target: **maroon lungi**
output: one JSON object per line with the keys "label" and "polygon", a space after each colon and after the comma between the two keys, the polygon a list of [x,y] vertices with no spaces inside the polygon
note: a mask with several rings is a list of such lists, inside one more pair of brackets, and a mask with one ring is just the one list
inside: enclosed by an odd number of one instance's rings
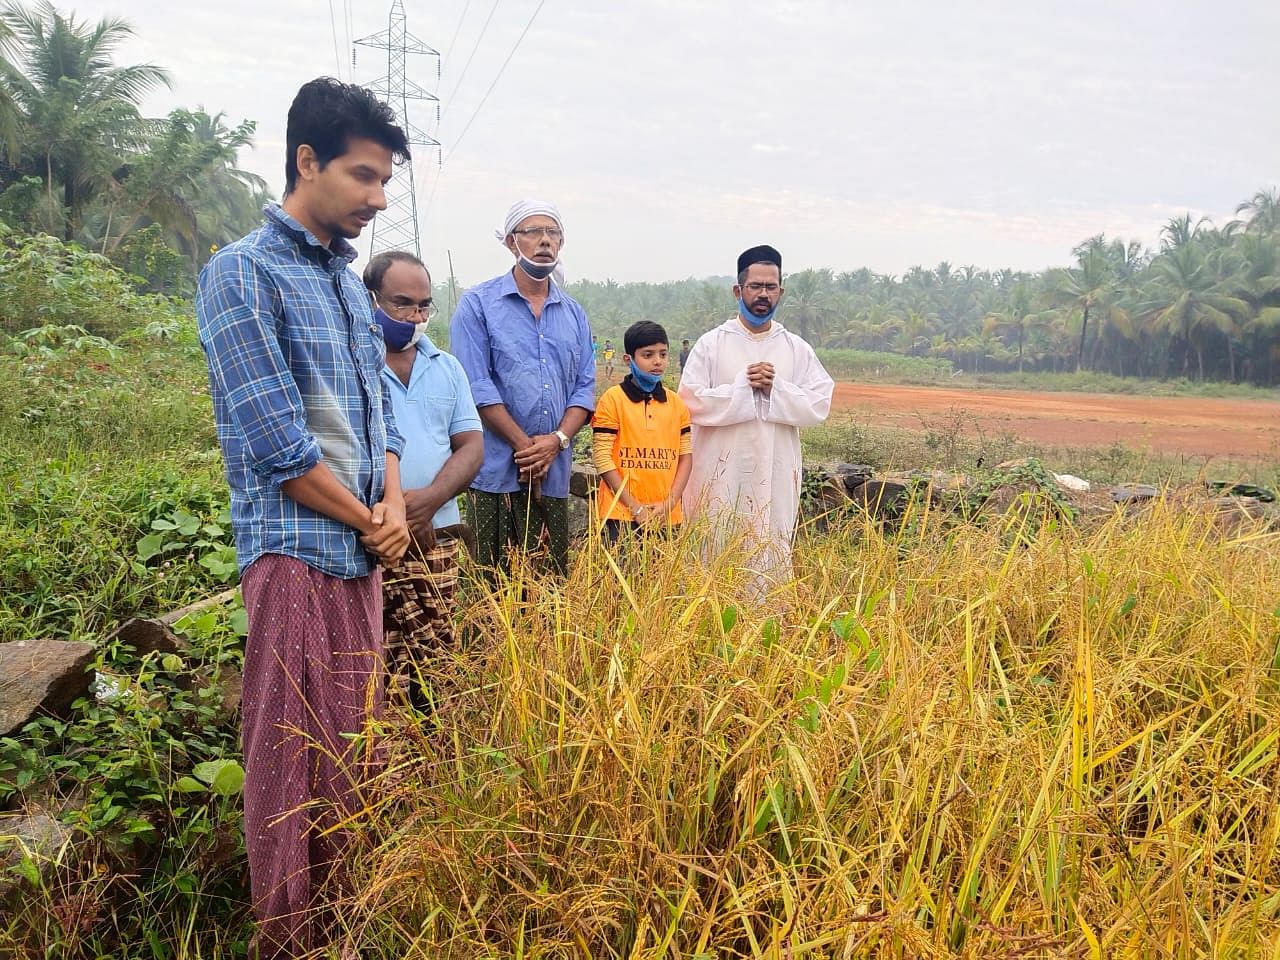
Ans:
{"label": "maroon lungi", "polygon": [[319,833],[360,808],[356,785],[368,774],[369,744],[342,736],[360,732],[381,709],[383,694],[381,571],[351,581],[329,576],[291,557],[269,553],[254,561],[242,575],[242,592],[248,618],[242,711],[242,735],[246,766],[244,793],[245,834],[254,910],[259,924],[258,949],[261,959],[294,957],[325,945],[326,920],[322,893],[338,879],[334,867],[344,851],[341,831],[323,836]]}

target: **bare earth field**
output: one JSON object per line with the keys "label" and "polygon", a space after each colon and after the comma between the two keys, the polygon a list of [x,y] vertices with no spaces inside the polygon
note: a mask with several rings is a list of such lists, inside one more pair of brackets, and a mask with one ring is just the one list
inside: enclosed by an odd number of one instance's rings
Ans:
{"label": "bare earth field", "polygon": [[1023,439],[1048,446],[1107,446],[1117,441],[1132,449],[1158,453],[1245,458],[1280,457],[1280,401],[1017,391],[979,391],[893,385],[837,383],[832,414],[843,414],[865,424],[918,431],[963,410],[966,433],[976,422],[987,434],[1011,433]]}

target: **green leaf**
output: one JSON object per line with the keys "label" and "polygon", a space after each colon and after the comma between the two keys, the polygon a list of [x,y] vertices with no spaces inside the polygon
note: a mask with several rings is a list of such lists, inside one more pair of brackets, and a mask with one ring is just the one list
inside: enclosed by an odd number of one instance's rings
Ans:
{"label": "green leaf", "polygon": [[179,777],[173,783],[173,788],[181,794],[203,794],[207,789],[204,784],[199,781],[194,777]]}
{"label": "green leaf", "polygon": [[1123,617],[1130,613],[1137,605],[1137,597],[1131,593],[1123,603],[1119,611],[1119,616]]}
{"label": "green leaf", "polygon": [[245,776],[243,768],[239,763],[233,760],[228,760],[214,779],[211,785],[213,792],[222,797],[229,797],[240,793],[243,787]]}
{"label": "green leaf", "polygon": [[185,666],[185,662],[182,657],[174,653],[167,653],[161,659],[161,666],[168,674],[177,673],[183,670]]}
{"label": "green leaf", "polygon": [[772,648],[780,640],[780,626],[778,621],[775,617],[771,617],[766,620],[761,629],[761,635],[764,648],[766,651]]}
{"label": "green leaf", "polygon": [[201,532],[210,539],[219,540],[224,538],[226,534],[224,528],[216,524],[206,524],[201,528]]}
{"label": "green leaf", "polygon": [[185,536],[193,536],[199,531],[201,524],[199,518],[183,511],[177,511],[174,515],[178,532]]}
{"label": "green leaf", "polygon": [[26,880],[33,886],[40,886],[41,877],[38,868],[31,858],[24,856],[18,862],[13,865],[11,869]]}
{"label": "green leaf", "polygon": [[247,636],[247,612],[243,607],[239,607],[230,614],[229,621],[229,625],[234,634],[239,637],[243,637]]}
{"label": "green leaf", "polygon": [[221,796],[230,796],[241,791],[244,779],[244,771],[240,764],[231,758],[212,761],[207,761],[196,765],[192,772],[198,780],[209,785],[211,790]]}
{"label": "green leaf", "polygon": [[721,610],[721,624],[723,632],[727,633],[731,631],[736,624],[738,617],[738,611],[735,605],[728,605]]}
{"label": "green leaf", "polygon": [[144,562],[163,552],[165,540],[164,536],[160,534],[152,534],[143,537],[137,541],[136,547],[139,558]]}
{"label": "green leaf", "polygon": [[845,612],[831,621],[831,628],[836,637],[842,641],[847,643],[857,623],[857,616],[851,613]]}

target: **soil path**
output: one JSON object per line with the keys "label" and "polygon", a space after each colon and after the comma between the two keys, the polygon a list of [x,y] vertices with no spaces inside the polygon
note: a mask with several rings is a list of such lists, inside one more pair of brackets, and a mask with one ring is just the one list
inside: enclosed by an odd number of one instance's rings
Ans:
{"label": "soil path", "polygon": [[988,434],[1008,433],[1048,446],[1106,446],[1118,441],[1133,449],[1198,456],[1265,457],[1280,460],[1280,401],[1017,391],[981,391],[893,385],[837,383],[832,411],[868,424],[918,431],[925,429],[948,429],[958,419],[965,434],[979,426]]}

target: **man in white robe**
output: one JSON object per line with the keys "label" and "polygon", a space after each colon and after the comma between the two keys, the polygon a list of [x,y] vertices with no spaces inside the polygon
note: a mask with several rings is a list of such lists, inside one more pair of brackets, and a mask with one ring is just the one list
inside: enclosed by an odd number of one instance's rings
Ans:
{"label": "man in white robe", "polygon": [[678,390],[690,412],[692,424],[692,470],[682,503],[688,519],[708,518],[714,533],[713,544],[719,548],[740,538],[749,553],[749,567],[760,575],[755,588],[761,592],[768,580],[781,581],[791,577],[791,548],[797,521],[802,472],[799,428],[822,423],[829,414],[834,384],[809,345],[773,319],[783,294],[780,253],[769,245],[747,249],[738,259],[738,281],[732,289],[739,306],[737,315],[700,337],[690,353]]}

